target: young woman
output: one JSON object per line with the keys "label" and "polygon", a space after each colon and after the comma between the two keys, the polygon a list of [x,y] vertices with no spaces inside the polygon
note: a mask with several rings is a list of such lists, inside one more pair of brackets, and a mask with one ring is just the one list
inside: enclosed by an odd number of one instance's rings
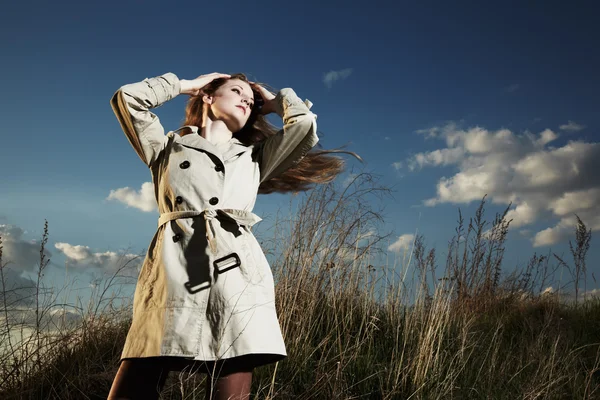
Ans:
{"label": "young woman", "polygon": [[[148,249],[135,289],[132,322],[121,357],[121,362],[108,399],[157,399],[169,371],[191,370],[208,373],[207,399],[248,399],[254,367],[284,359],[286,352],[275,308],[273,276],[266,258],[250,228],[261,219],[252,212],[258,193],[284,192],[308,190],[315,184],[330,182],[343,168],[343,160],[326,154],[339,151],[309,151],[317,144],[316,115],[309,111],[312,104],[301,100],[291,88],[282,89],[275,95],[259,84],[250,81],[242,74],[211,73],[192,80],[179,79],[173,72],[123,86],[112,97],[111,105],[128,139],[138,155],[151,170],[159,212],[158,228]],[[180,94],[189,94],[184,127],[166,134],[158,117],[150,111]],[[283,129],[278,130],[267,121],[265,115],[274,112],[283,118]]]}

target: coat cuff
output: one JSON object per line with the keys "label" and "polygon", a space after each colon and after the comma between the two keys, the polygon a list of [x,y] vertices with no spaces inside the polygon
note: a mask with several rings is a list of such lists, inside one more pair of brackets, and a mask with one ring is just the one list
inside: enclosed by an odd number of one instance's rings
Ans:
{"label": "coat cuff", "polygon": [[288,108],[300,104],[302,104],[307,107],[307,112],[313,104],[309,100],[303,101],[297,96],[293,89],[289,88],[283,88],[277,93],[275,101],[275,107],[274,111],[282,118]]}
{"label": "coat cuff", "polygon": [[176,74],[170,72],[157,77],[144,79],[144,82],[151,88],[155,98],[151,99],[152,107],[157,107],[179,95],[181,87],[179,79]]}

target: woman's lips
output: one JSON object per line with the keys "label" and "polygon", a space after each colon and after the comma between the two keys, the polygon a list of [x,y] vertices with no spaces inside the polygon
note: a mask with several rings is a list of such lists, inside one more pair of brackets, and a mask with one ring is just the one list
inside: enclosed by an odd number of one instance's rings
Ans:
{"label": "woman's lips", "polygon": [[245,107],[241,106],[235,106],[243,110],[243,111],[245,115],[246,111]]}

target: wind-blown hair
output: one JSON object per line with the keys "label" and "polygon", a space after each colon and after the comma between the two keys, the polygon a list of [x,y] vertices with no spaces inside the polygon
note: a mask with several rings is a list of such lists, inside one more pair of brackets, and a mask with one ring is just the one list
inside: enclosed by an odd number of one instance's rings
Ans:
{"label": "wind-blown hair", "polygon": [[[298,162],[279,175],[261,183],[257,193],[262,194],[277,192],[281,193],[305,191],[313,188],[315,184],[323,184],[331,181],[344,170],[345,163],[340,157],[330,156],[329,153],[345,153],[350,154],[363,161],[356,153],[336,149],[332,150],[313,150],[309,152]],[[270,123],[264,115],[259,114],[259,107],[256,107],[256,103],[260,104],[261,96],[255,84],[267,87],[267,85],[258,83],[252,84],[243,73],[234,74],[229,78],[219,78],[214,80],[202,89],[203,93],[211,95],[229,79],[237,79],[248,83],[251,87],[254,94],[255,103],[248,120],[244,127],[232,135],[244,144],[249,145],[258,143],[277,133],[279,129]],[[186,105],[184,125],[202,126],[202,114],[203,104],[202,95],[190,97]],[[318,142],[316,147],[320,147]]]}

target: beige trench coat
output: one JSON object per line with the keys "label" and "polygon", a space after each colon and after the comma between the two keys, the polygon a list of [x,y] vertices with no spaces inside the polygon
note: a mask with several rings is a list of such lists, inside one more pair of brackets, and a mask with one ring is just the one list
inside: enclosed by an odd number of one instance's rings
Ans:
{"label": "beige trench coat", "polygon": [[180,90],[179,79],[174,73],[167,73],[161,76],[122,86],[113,96],[111,105],[128,139],[139,156],[151,170],[160,217],[157,230],[149,247],[135,288],[132,323],[120,359],[156,356],[177,356],[207,361],[252,354],[266,354],[277,360],[287,356],[275,307],[273,276],[267,260],[250,227],[261,219],[252,212],[257,196],[259,184],[281,173],[303,157],[318,141],[316,133],[316,115],[309,111],[311,103],[301,101],[291,88],[282,89],[276,94],[277,112],[283,119],[284,127],[277,134],[258,144],[246,146],[234,138],[222,145],[214,145],[198,134],[198,127],[190,127],[194,133],[181,136],[174,131],[166,134],[157,116],[149,110],[159,106],[177,96]]}

